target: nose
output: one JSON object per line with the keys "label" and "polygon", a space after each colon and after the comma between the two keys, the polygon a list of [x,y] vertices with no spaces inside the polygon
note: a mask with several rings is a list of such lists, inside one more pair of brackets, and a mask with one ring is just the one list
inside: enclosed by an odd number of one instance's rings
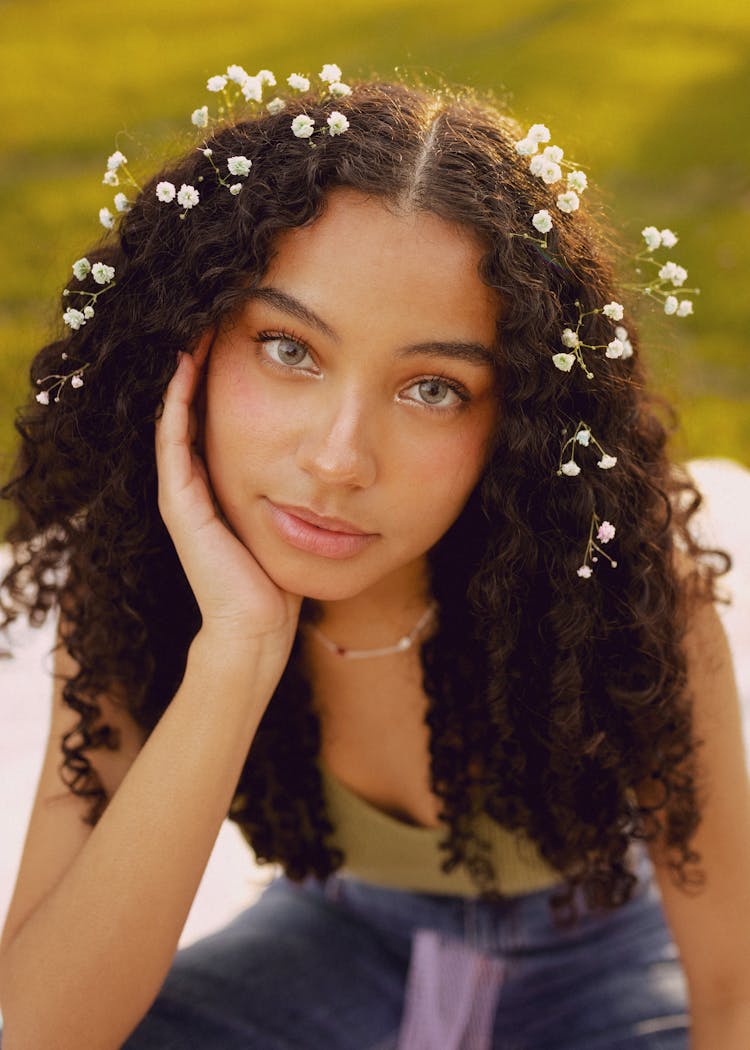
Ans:
{"label": "nose", "polygon": [[302,435],[298,448],[298,466],[325,484],[365,488],[374,482],[377,472],[372,414],[361,397],[349,396],[332,405],[326,400],[320,407],[320,411],[303,422]]}

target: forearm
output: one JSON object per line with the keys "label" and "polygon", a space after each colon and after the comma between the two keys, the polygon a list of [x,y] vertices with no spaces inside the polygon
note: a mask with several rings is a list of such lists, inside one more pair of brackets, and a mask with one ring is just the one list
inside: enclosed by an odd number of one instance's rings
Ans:
{"label": "forearm", "polygon": [[102,817],[64,877],[24,923],[5,950],[0,969],[7,1050],[119,1047],[154,999],[171,964],[181,932],[259,722],[276,683],[278,662],[251,651],[235,657],[198,636],[191,648],[182,685],[126,775]]}

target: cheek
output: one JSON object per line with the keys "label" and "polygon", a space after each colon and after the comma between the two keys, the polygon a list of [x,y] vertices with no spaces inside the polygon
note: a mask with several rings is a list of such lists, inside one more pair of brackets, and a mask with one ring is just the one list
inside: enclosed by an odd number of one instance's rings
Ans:
{"label": "cheek", "polygon": [[408,482],[413,492],[422,492],[440,514],[445,528],[445,519],[453,520],[457,516],[480,477],[486,463],[494,418],[494,411],[485,418],[471,421],[461,431],[414,447],[409,458]]}
{"label": "cheek", "polygon": [[290,417],[288,406],[279,403],[278,397],[273,397],[263,384],[252,380],[246,370],[230,369],[218,366],[208,373],[206,391],[205,449],[207,465],[212,478],[244,471],[255,461],[267,459],[268,450],[289,425]]}

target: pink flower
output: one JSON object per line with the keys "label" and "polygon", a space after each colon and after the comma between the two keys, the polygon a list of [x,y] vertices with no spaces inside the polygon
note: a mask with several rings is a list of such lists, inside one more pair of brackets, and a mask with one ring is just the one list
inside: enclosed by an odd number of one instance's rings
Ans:
{"label": "pink flower", "polygon": [[597,539],[602,543],[607,543],[615,537],[616,529],[611,523],[605,520],[601,523],[597,532]]}

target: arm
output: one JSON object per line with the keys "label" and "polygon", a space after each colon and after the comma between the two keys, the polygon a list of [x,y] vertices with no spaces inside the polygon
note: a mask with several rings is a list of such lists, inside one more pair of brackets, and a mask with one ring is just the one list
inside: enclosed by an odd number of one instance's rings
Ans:
{"label": "arm", "polygon": [[673,885],[656,849],[652,850],[665,911],[683,962],[691,998],[692,1050],[745,1050],[750,1044],[750,953],[746,950],[750,925],[750,785],[743,743],[741,719],[729,648],[718,616],[712,605],[697,609],[686,641],[690,690],[693,698],[696,738],[706,741],[698,755],[705,800],[701,824],[693,842],[701,857],[707,883],[700,892],[691,896]]}

